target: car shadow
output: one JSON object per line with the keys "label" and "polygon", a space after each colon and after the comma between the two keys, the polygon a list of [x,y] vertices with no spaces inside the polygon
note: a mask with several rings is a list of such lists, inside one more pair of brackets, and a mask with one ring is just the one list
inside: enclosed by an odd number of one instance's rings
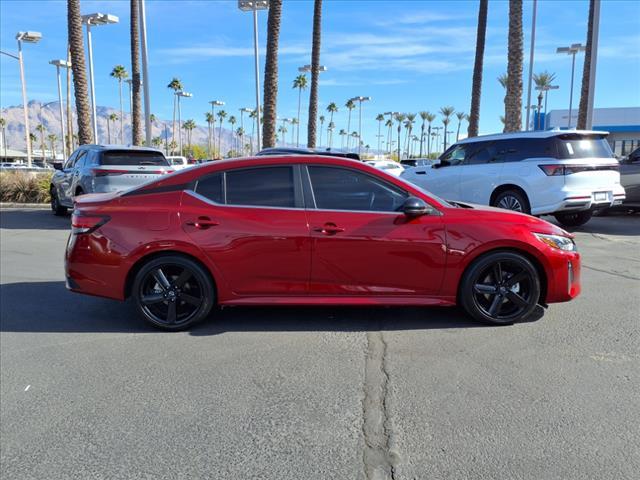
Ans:
{"label": "car shadow", "polygon": [[[281,332],[314,331],[350,332],[444,329],[475,328],[492,328],[474,321],[457,308],[379,307],[324,307],[234,307],[216,308],[207,320],[191,328],[188,333],[195,336],[217,335],[227,332]],[[32,282],[0,285],[0,332],[102,333],[162,333],[138,317],[131,302],[121,302],[77,294],[67,291],[63,282]],[[539,307],[527,321],[535,321],[541,318],[545,312]]]}
{"label": "car shadow", "polygon": [[42,230],[70,230],[70,216],[57,216],[53,214],[51,210],[44,209],[3,209],[0,210],[0,228],[7,229]]}
{"label": "car shadow", "polygon": [[542,218],[570,232],[579,232],[608,235],[629,236],[640,236],[640,213],[611,212],[604,215],[602,214],[591,218],[586,224],[578,227],[569,227],[563,226],[556,221],[554,217],[546,216]]}

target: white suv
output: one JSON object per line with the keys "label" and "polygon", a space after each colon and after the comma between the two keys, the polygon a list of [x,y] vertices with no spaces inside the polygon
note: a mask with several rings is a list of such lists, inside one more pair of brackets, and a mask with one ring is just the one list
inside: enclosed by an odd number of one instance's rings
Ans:
{"label": "white suv", "polygon": [[565,130],[509,133],[469,138],[456,143],[443,153],[439,163],[430,168],[418,167],[406,169],[401,177],[448,200],[490,205],[536,215],[553,214],[560,223],[567,226],[577,226],[586,223],[591,217],[594,210],[607,208],[621,203],[625,198],[625,192],[620,183],[619,165],[612,152],[606,139],[608,132]]}

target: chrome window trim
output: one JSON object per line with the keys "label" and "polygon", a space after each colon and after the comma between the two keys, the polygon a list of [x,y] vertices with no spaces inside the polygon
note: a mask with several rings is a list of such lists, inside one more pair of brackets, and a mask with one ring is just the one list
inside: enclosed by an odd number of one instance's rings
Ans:
{"label": "chrome window trim", "polygon": [[184,193],[188,194],[197,199],[209,204],[217,207],[228,208],[255,209],[282,210],[295,210],[302,211],[307,210],[303,207],[279,207],[261,206],[243,205],[221,204],[213,201],[204,196],[199,194],[191,189],[185,189]]}

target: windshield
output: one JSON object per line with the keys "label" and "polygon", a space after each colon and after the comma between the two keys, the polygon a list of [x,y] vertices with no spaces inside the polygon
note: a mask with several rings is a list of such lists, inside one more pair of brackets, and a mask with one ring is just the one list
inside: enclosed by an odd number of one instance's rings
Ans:
{"label": "windshield", "polygon": [[145,151],[104,151],[100,164],[104,166],[142,166],[146,165],[157,166],[169,166],[169,164],[161,152]]}
{"label": "windshield", "polygon": [[558,145],[558,158],[563,159],[603,158],[613,158],[614,156],[607,140],[602,135],[592,135],[568,134],[557,137]]}

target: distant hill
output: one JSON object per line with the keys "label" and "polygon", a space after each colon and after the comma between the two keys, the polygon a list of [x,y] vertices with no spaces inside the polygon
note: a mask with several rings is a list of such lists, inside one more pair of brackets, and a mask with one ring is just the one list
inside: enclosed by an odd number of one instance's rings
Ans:
{"label": "distant hill", "polygon": [[[34,100],[28,103],[28,108],[30,127],[31,132],[38,137],[38,141],[34,143],[34,148],[39,148],[40,135],[34,128],[39,124],[43,124],[46,129],[45,137],[50,134],[55,134],[60,140],[61,136],[59,109],[58,101],[43,107],[42,103]],[[26,150],[24,131],[24,117],[22,105],[2,108],[0,115],[7,123],[5,130],[8,148],[19,150]],[[108,116],[113,113],[120,115],[119,110],[109,107],[103,107],[97,106],[98,122],[98,135],[100,143],[108,144],[107,120]],[[152,126],[152,137],[160,137],[165,138],[165,126],[168,131],[168,137],[171,142],[172,119],[165,120],[157,119]],[[206,147],[208,143],[208,130],[206,126],[199,126],[192,131],[192,144],[198,144]],[[124,119],[124,143],[128,145],[131,141],[131,116],[125,110]],[[223,127],[221,137],[224,153],[230,149],[232,141],[231,130]],[[111,143],[120,143],[120,120],[112,122],[111,133]],[[251,134],[251,122],[247,121],[245,125],[248,134]],[[75,109],[72,109],[74,129],[76,128],[76,122]],[[183,130],[183,142],[186,146],[186,132]],[[215,133],[217,144],[218,136],[218,128],[216,123]],[[246,136],[247,143],[250,136]],[[236,124],[236,128],[240,125]]]}

